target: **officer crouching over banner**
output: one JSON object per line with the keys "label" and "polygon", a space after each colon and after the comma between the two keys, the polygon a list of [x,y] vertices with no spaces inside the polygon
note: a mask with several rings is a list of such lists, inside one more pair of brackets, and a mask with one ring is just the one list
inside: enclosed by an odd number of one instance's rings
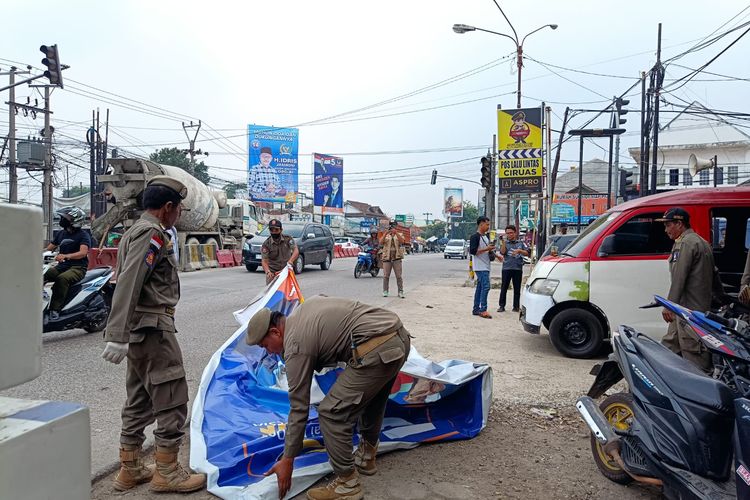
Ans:
{"label": "officer crouching over banner", "polygon": [[[294,459],[302,450],[310,403],[310,393],[314,372],[342,361],[348,364],[318,407],[319,423],[332,467],[337,477],[326,486],[307,491],[307,498],[312,500],[361,499],[364,495],[358,474],[372,475],[377,472],[375,459],[386,406],[392,386],[410,351],[410,336],[397,315],[384,309],[343,298],[314,297],[301,304],[288,317],[267,308],[261,309],[248,322],[246,344],[262,346],[268,353],[283,354],[289,388],[290,411],[287,425],[283,456],[265,475],[277,474],[280,499],[290,490]],[[358,448],[353,456],[353,427],[357,422],[361,434]]]}
{"label": "officer crouching over banner", "polygon": [[[118,365],[127,355],[126,387],[127,399],[122,411],[120,457],[121,467],[115,479],[114,488],[123,492],[149,480],[151,490],[158,492],[191,492],[205,487],[205,474],[190,474],[178,463],[177,458],[187,414],[188,390],[181,351],[175,335],[174,313],[180,294],[180,284],[169,230],[179,218],[182,211],[181,202],[187,195],[187,188],[177,180],[166,176],[155,176],[149,181],[143,195],[144,214],[124,235],[119,246],[117,269],[118,281],[113,297],[111,312],[104,335],[107,345],[101,357]],[[158,426],[154,432],[156,465],[145,466],[141,459],[141,447],[145,438],[144,429],[156,420]]]}

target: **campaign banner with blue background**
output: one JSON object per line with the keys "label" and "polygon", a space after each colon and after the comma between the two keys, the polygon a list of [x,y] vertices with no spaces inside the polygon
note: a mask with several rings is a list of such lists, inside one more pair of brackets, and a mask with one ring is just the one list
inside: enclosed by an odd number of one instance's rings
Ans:
{"label": "campaign banner with blue background", "polygon": [[[257,298],[235,315],[240,326],[213,355],[203,373],[197,396],[192,408],[190,465],[193,469],[207,474],[209,492],[225,499],[278,499],[277,478],[263,476],[283,454],[286,423],[289,411],[288,388],[283,360],[258,347],[245,344],[245,332],[249,319],[263,306],[289,315],[303,298],[293,273],[286,268]],[[473,438],[486,426],[492,395],[492,373],[489,365],[453,360],[435,363],[423,358],[413,347],[391,391],[380,439],[379,453],[415,447],[422,443]],[[331,471],[316,408],[336,379],[340,366],[316,374],[311,394],[311,405],[302,453],[295,458],[292,488],[288,494],[290,498],[303,491]]]}
{"label": "campaign banner with blue background", "polygon": [[325,215],[332,214],[344,214],[343,201],[343,158],[327,155],[315,153],[313,156],[314,168],[314,204],[316,213]]}
{"label": "campaign banner with blue background", "polygon": [[298,190],[298,128],[279,128],[254,125],[248,125],[248,188],[250,199],[254,201],[295,203]]}

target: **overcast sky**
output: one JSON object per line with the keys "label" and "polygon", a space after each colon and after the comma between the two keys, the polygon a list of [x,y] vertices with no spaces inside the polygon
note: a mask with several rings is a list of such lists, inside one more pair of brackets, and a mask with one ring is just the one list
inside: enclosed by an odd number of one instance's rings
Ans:
{"label": "overcast sky", "polygon": [[[9,60],[40,66],[39,44],[58,44],[62,62],[71,66],[64,74],[65,89],[53,91],[53,121],[64,158],[85,167],[89,156],[77,141],[84,141],[92,109],[110,110],[110,144],[143,156],[164,145],[188,147],[180,121],[204,120],[197,147],[209,152],[210,175],[222,180],[244,180],[247,167],[246,124],[293,126],[343,114],[406,95],[413,95],[338,118],[300,127],[300,187],[310,192],[313,151],[344,156],[344,198],[380,205],[388,213],[440,214],[443,187],[464,187],[466,199],[476,203],[478,184],[441,179],[435,187],[428,184],[433,167],[442,174],[479,181],[479,157],[486,153],[496,129],[496,107],[515,108],[516,73],[511,54],[516,49],[510,39],[486,33],[454,34],[452,24],[462,23],[505,33],[512,33],[492,0],[271,1],[201,2],[194,1],[62,2],[48,0],[33,3],[14,2],[4,5],[0,68],[7,71]],[[719,32],[750,20],[748,2],[642,1],[611,3],[589,0],[570,2],[544,0],[533,2],[500,2],[520,37],[546,23],[558,23],[558,30],[544,29],[525,40],[525,55],[543,63],[611,76],[588,75],[526,61],[523,73],[523,105],[530,108],[544,101],[553,106],[553,129],[559,130],[565,107],[599,109],[634,83],[641,72],[654,65],[658,22],[663,22],[663,60],[681,53],[729,21]],[[698,100],[712,108],[748,112],[748,81],[693,81],[666,97],[670,102]],[[741,39],[707,69],[722,74],[750,79],[750,38]],[[712,58],[743,32],[743,28],[703,50],[683,56],[667,69],[667,79],[679,78],[690,71],[675,64],[696,68]],[[630,113],[620,161],[631,162],[626,148],[638,144],[639,116]],[[577,164],[578,148],[572,141],[563,148],[561,171]],[[42,128],[44,119],[18,116],[21,135]],[[69,166],[71,184],[88,183],[88,173],[79,166]],[[0,137],[7,135],[7,90],[0,104]],[[39,191],[37,181],[26,179],[19,195],[35,198]],[[587,143],[585,158],[606,158],[606,151]],[[17,101],[40,96],[25,86],[17,88]],[[640,108],[640,84],[631,99],[631,107]],[[593,115],[581,114],[570,125],[580,126]],[[595,124],[607,126],[607,116]],[[65,184],[64,170],[56,177]],[[665,113],[661,124],[675,115]],[[696,80],[719,79],[701,75]]]}

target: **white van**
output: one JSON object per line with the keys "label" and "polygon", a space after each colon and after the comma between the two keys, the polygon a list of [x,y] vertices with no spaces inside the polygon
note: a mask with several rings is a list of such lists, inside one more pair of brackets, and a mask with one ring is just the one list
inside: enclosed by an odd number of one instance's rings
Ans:
{"label": "white van", "polygon": [[445,247],[444,252],[444,259],[454,258],[458,258],[465,259],[468,257],[468,248],[464,239],[453,239],[449,240]]}
{"label": "white van", "polygon": [[673,243],[665,234],[663,223],[655,221],[669,208],[679,206],[689,211],[691,227],[712,245],[716,264],[727,293],[737,293],[750,245],[750,186],[742,187],[687,189],[654,195],[615,206],[596,220],[559,255],[543,257],[534,268],[522,293],[520,318],[525,330],[531,333],[539,333],[542,326],[548,329],[552,343],[563,355],[579,358],[592,357],[599,353],[612,332],[625,324],[656,339],[666,334],[667,325],[661,318],[661,309],[639,309],[652,301],[654,295],[667,295],[670,284],[668,259]]}

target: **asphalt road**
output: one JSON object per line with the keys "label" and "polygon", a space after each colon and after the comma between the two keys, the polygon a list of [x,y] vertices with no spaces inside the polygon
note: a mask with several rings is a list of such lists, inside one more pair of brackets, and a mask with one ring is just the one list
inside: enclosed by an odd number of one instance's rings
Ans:
{"label": "asphalt road", "polygon": [[[43,373],[36,380],[15,388],[0,392],[3,396],[40,400],[59,400],[79,402],[89,407],[91,419],[92,473],[95,477],[107,472],[117,460],[121,407],[125,399],[125,363],[115,366],[100,358],[104,344],[100,334],[87,334],[80,329],[69,332],[46,334],[43,339]],[[262,272],[249,273],[242,267],[181,273],[182,295],[176,314],[179,341],[182,349],[191,397],[197,389],[203,369],[212,354],[237,327],[231,312],[243,308],[266,285]],[[373,278],[368,275],[357,279],[353,278],[354,258],[335,260],[329,271],[323,271],[317,266],[310,266],[297,278],[304,296],[321,294],[354,298],[378,306],[402,300],[394,297],[396,291],[395,278],[391,277],[391,298],[381,297],[381,277]],[[409,301],[409,292],[423,282],[442,277],[455,278],[466,274],[467,260],[444,260],[442,254],[420,254],[407,257],[404,266],[405,290]]]}

